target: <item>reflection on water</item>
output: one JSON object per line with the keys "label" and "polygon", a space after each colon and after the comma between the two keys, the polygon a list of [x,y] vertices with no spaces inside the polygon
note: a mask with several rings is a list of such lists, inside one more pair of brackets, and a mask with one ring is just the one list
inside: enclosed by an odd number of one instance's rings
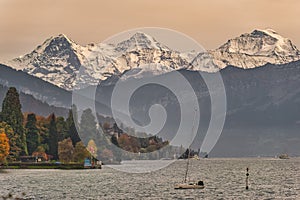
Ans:
{"label": "reflection on water", "polygon": [[[0,173],[0,196],[4,196],[10,193],[18,197],[22,197],[26,199],[271,199],[275,198],[282,199],[300,199],[300,159],[279,160],[273,159],[264,159],[203,159],[199,161],[195,160],[191,161],[189,179],[202,179],[207,187],[203,190],[173,190],[174,184],[183,180],[185,169],[185,161],[178,161],[159,171],[142,174],[132,174],[119,171],[106,166],[101,170],[7,170],[8,173]],[[246,168],[250,167],[250,188],[247,192],[245,189]],[[140,161],[134,161],[130,162],[125,162],[121,167],[137,167],[132,163]],[[150,164],[156,164],[151,161]]]}

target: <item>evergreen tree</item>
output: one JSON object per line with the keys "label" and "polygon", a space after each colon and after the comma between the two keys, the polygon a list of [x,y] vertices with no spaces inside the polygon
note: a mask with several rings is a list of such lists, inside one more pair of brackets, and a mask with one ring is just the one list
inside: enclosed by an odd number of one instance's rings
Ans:
{"label": "evergreen tree", "polygon": [[119,147],[118,139],[116,135],[112,135],[111,140],[112,144],[113,144],[118,147]]}
{"label": "evergreen tree", "polygon": [[63,117],[57,117],[56,122],[57,131],[58,135],[58,141],[61,141],[67,138],[68,138],[68,131],[67,124],[64,119]]}
{"label": "evergreen tree", "polygon": [[78,142],[82,141],[81,140],[79,136],[78,131],[77,131],[75,122],[77,122],[77,111],[75,106],[72,106],[72,108],[69,112],[68,117],[66,120],[66,125],[68,132],[66,137],[70,137],[72,141],[73,146],[75,146]]}
{"label": "evergreen tree", "polygon": [[27,115],[27,121],[25,126],[26,130],[26,138],[28,153],[30,156],[35,151],[40,144],[40,137],[38,131],[38,129],[36,125],[37,120],[36,119],[36,115],[33,113]]}
{"label": "evergreen tree", "polygon": [[97,128],[96,124],[95,117],[93,114],[91,109],[88,109],[84,110],[81,116],[80,127],[79,126],[80,131],[80,135],[85,145],[91,140],[93,140],[97,143],[98,140],[97,135]]}
{"label": "evergreen tree", "polygon": [[118,135],[119,137],[121,133],[122,135],[123,131],[123,130],[118,127],[117,123],[114,123],[113,126],[113,131],[119,134]]}
{"label": "evergreen tree", "polygon": [[49,118],[50,118],[49,129],[49,136],[48,143],[49,149],[48,153],[53,156],[53,159],[56,160],[58,159],[58,137],[56,125],[56,119],[55,114],[51,114]]}
{"label": "evergreen tree", "polygon": [[40,116],[36,116],[37,121],[36,124],[38,131],[40,139],[40,147],[41,145],[48,154],[49,150],[49,145],[48,147],[49,141],[49,125],[50,121],[49,117],[47,118],[42,117]]}
{"label": "evergreen tree", "polygon": [[18,138],[19,138],[16,142],[17,146],[21,149],[21,155],[27,155],[26,135],[23,126],[23,115],[21,111],[21,106],[18,92],[17,92],[16,88],[12,87],[10,87],[3,101],[2,107],[2,111],[1,115],[2,121],[6,122],[7,124],[11,126],[15,134],[19,136]]}

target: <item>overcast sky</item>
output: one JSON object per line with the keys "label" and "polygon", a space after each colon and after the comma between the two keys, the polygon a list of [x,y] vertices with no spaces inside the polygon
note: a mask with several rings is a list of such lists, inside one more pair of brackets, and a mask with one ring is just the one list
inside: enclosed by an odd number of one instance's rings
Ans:
{"label": "overcast sky", "polygon": [[140,27],[161,27],[173,29],[189,35],[207,49],[212,49],[216,48],[231,38],[246,32],[250,32],[257,28],[263,29],[268,28],[272,28],[285,37],[290,38],[300,49],[300,20],[299,16],[300,6],[300,1],[296,0],[176,0],[84,0],[80,1],[74,0],[0,0],[0,61],[13,58],[29,52],[46,39],[53,35],[57,35],[62,32],[78,43],[82,45],[93,42],[98,43],[113,35],[125,30]]}

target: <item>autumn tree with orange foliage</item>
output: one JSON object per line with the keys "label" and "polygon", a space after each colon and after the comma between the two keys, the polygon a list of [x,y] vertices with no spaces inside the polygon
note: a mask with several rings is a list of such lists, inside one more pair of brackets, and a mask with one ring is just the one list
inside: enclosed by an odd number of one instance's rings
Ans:
{"label": "autumn tree with orange foliage", "polygon": [[2,163],[6,161],[6,157],[8,156],[10,147],[9,144],[9,140],[5,133],[4,132],[0,134],[0,163]]}

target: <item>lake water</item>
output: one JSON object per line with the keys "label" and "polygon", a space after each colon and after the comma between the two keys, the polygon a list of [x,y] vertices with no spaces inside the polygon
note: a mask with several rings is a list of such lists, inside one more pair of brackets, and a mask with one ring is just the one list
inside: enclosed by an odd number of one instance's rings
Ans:
{"label": "lake water", "polygon": [[[263,158],[247,159],[210,159],[192,160],[190,167],[191,169],[190,178],[201,179],[204,181],[206,187],[202,190],[174,190],[174,184],[182,181],[185,173],[185,161],[176,161],[167,167],[157,171],[143,174],[135,174],[122,172],[106,166],[99,170],[7,170],[7,173],[0,173],[0,198],[10,193],[15,197],[21,197],[25,199],[135,199],[239,199],[300,199],[300,159],[293,158],[288,160],[270,159]],[[250,167],[250,190],[245,190],[246,167]],[[120,167],[124,168],[132,167],[135,162],[144,162],[142,161],[127,162]],[[143,161],[148,162],[149,166],[158,161]]]}

